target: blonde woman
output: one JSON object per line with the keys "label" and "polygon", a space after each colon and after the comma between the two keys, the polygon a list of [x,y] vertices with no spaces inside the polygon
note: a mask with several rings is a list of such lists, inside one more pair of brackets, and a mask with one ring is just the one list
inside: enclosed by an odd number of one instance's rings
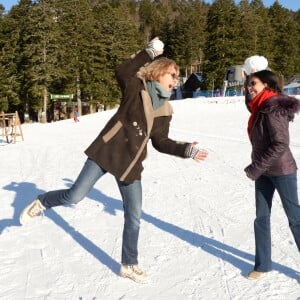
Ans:
{"label": "blonde woman", "polygon": [[198,162],[206,158],[207,153],[196,148],[194,143],[174,141],[168,137],[170,123],[172,116],[172,109],[169,100],[171,92],[177,81],[180,70],[174,61],[164,57],[156,58],[163,53],[164,45],[157,37],[147,44],[146,48],[133,57],[123,62],[116,70],[116,77],[122,93],[121,103],[117,111],[85,152],[88,157],[82,170],[74,184],[70,189],[51,191],[41,195],[23,210],[20,217],[21,224],[27,223],[34,217],[44,210],[55,206],[75,204],[82,200],[92,188],[98,179],[108,172],[115,176],[123,200],[124,216],[124,222],[120,276],[132,279],[137,282],[144,283],[148,280],[147,274],[138,267],[138,240],[142,207],[142,197],[141,174],[143,170],[142,163],[147,154],[147,144],[150,139],[153,147],[160,152],[185,158],[192,158]]}

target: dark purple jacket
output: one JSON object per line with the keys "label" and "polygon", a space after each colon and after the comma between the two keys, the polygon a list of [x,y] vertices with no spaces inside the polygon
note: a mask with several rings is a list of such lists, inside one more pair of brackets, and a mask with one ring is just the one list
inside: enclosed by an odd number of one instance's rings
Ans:
{"label": "dark purple jacket", "polygon": [[291,174],[297,171],[297,167],[289,146],[290,139],[289,136],[289,122],[293,120],[295,113],[299,112],[300,108],[300,101],[295,98],[282,94],[271,98],[263,104],[258,113],[253,125],[251,133],[252,155],[252,163],[244,169],[248,177],[255,180],[262,175],[271,176],[278,176]]}

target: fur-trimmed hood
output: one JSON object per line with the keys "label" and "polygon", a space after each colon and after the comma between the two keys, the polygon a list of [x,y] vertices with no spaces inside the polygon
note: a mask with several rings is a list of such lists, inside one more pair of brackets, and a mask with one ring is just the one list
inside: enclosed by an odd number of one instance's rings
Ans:
{"label": "fur-trimmed hood", "polygon": [[300,100],[297,99],[293,97],[286,95],[282,94],[280,95],[274,96],[267,101],[263,104],[260,110],[260,112],[265,113],[270,113],[275,111],[281,114],[282,115],[288,115],[290,120],[294,119],[295,114],[300,112]]}

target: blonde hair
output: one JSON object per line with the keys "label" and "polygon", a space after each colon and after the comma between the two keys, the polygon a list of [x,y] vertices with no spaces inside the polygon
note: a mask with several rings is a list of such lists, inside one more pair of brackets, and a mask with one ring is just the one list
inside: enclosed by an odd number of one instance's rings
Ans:
{"label": "blonde hair", "polygon": [[162,76],[168,72],[168,70],[171,66],[175,68],[177,75],[179,74],[179,67],[176,63],[176,62],[172,60],[165,57],[164,57],[157,59],[150,63],[150,64],[143,67],[139,70],[138,75],[142,77],[147,81],[158,81],[159,77]]}

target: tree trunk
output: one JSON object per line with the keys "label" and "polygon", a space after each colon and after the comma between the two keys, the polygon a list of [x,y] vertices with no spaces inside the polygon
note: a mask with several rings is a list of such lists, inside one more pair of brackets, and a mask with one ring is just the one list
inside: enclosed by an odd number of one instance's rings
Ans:
{"label": "tree trunk", "polygon": [[47,89],[48,88],[44,87],[43,92],[43,108],[41,116],[41,123],[46,123],[47,121],[47,111],[48,95]]}

